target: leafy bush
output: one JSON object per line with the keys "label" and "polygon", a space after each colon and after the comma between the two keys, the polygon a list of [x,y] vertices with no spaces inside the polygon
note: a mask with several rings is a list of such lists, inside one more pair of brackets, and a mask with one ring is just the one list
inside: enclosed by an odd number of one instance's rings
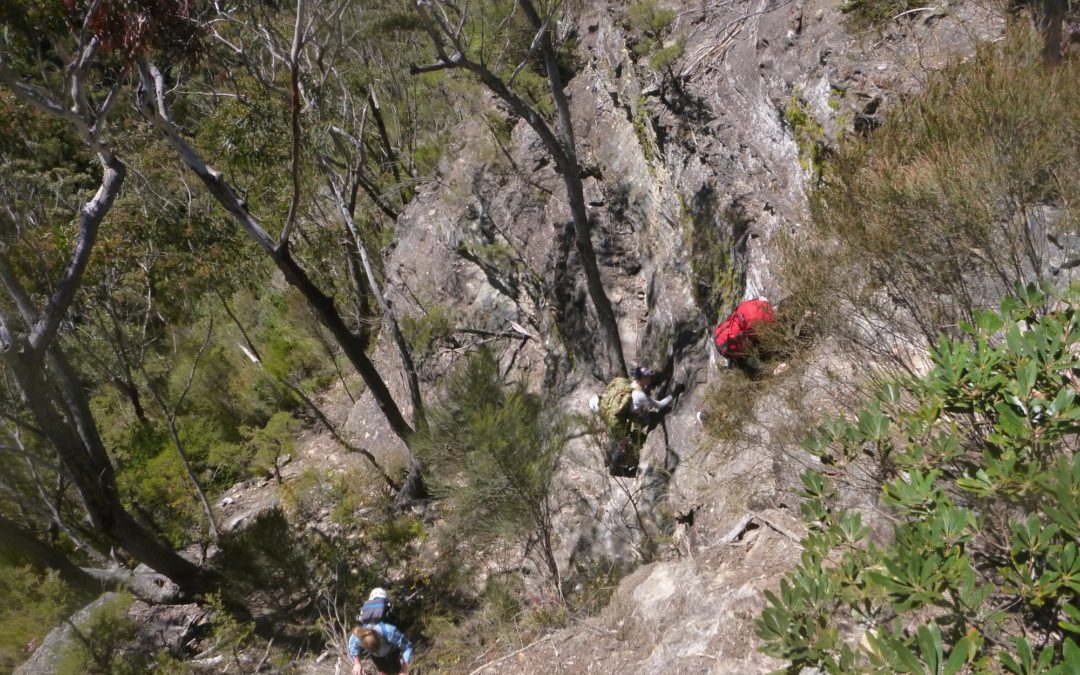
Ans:
{"label": "leafy bush", "polygon": [[301,523],[320,518],[321,512],[328,511],[333,524],[350,528],[362,527],[369,523],[371,517],[364,517],[365,513],[378,509],[385,497],[381,480],[376,478],[370,469],[352,469],[337,473],[309,468],[300,475],[280,486],[283,503],[290,521]]}
{"label": "leafy bush", "polygon": [[440,402],[429,411],[429,429],[417,437],[414,444],[429,466],[435,492],[447,501],[450,528],[463,542],[483,548],[504,540],[521,544],[526,554],[535,555],[537,567],[547,573],[549,583],[559,588],[559,570],[554,558],[552,481],[567,438],[567,422],[558,409],[527,389],[524,383],[509,385],[503,382],[496,356],[485,348],[468,358],[446,377]]}
{"label": "leafy bush", "polygon": [[669,46],[659,48],[650,56],[649,65],[654,71],[663,71],[667,69],[676,61],[684,55],[687,39],[685,35],[677,37]]}
{"label": "leafy bush", "polygon": [[437,304],[430,307],[423,316],[406,315],[401,318],[400,324],[403,335],[417,357],[421,358],[431,355],[436,347],[442,342],[452,336],[457,320],[457,316],[453,309],[447,306]]}
{"label": "leafy bush", "polygon": [[[188,478],[175,448],[163,430],[140,426],[133,427],[132,443],[119,449],[118,455],[127,460],[118,476],[124,494],[138,505],[138,510],[152,518],[154,523],[171,543],[180,546],[205,536],[208,530],[205,514]],[[246,476],[252,463],[253,448],[226,440],[232,430],[219,417],[183,416],[179,423],[179,435],[193,469],[201,476],[205,488],[212,491],[232,484],[236,479]]]}
{"label": "leafy bush", "polygon": [[[823,466],[802,473],[802,514],[808,529],[801,563],[781,581],[779,594],[767,593],[768,605],[755,623],[765,653],[790,661],[791,668],[818,667],[828,672],[912,672],[955,673],[966,667],[979,672],[1062,673],[1080,669],[1080,550],[1080,459],[1074,454],[1080,422],[1077,382],[1080,375],[1080,289],[1075,288],[1056,299],[1048,287],[1026,286],[1001,304],[1000,312],[979,311],[963,328],[965,339],[941,339],[930,355],[934,368],[923,377],[888,382],[853,419],[829,419],[803,445]],[[880,481],[882,500],[891,513],[892,532],[886,543],[871,537],[860,512],[841,507],[837,485],[864,482],[869,478]]]}
{"label": "leafy bush", "polygon": [[661,48],[663,35],[668,31],[676,16],[674,10],[659,8],[657,0],[635,0],[627,10],[626,19],[626,25],[635,38],[632,48],[635,54],[640,57],[648,55]]}
{"label": "leafy bush", "polygon": [[280,463],[281,458],[293,452],[295,445],[293,435],[298,427],[298,423],[288,412],[279,412],[272,415],[263,428],[248,427],[241,430],[245,437],[245,444],[252,458],[252,467],[275,477],[278,483],[282,482]]}
{"label": "leafy bush", "polygon": [[16,566],[0,565],[0,597],[5,598],[0,608],[0,671],[10,672],[30,655],[33,649],[58,622],[73,611],[76,597],[55,571],[38,574],[29,566]]}
{"label": "leafy bush", "polygon": [[845,14],[848,22],[853,28],[862,29],[881,26],[906,11],[924,5],[916,0],[844,0],[841,5],[841,12]]}
{"label": "leafy bush", "polygon": [[290,291],[284,294],[271,296],[263,300],[265,314],[262,318],[259,333],[263,341],[262,354],[263,364],[267,371],[277,377],[290,378],[297,382],[305,382],[310,389],[326,386],[330,381],[332,372],[327,360],[326,354],[314,332],[318,330],[308,307],[298,292]]}
{"label": "leafy bush", "polygon": [[151,518],[156,528],[173,546],[181,546],[197,537],[199,529],[206,529],[206,517],[188,480],[177,452],[171,447],[162,450],[158,455],[141,466],[123,472],[120,476],[120,485],[139,511]]}
{"label": "leafy bush", "polygon": [[86,621],[75,628],[74,637],[58,657],[57,673],[61,675],[87,674],[92,675],[123,675],[147,672],[146,664],[137,652],[125,653],[125,648],[136,636],[136,624],[126,615],[134,599],[128,593],[119,593],[94,609]]}
{"label": "leafy bush", "polygon": [[789,304],[812,307],[825,326],[849,325],[852,312],[871,330],[850,333],[869,349],[882,350],[882,326],[911,332],[932,343],[941,331],[955,331],[961,321],[971,321],[973,308],[992,306],[1017,285],[1054,273],[1051,257],[1076,255],[1071,236],[1080,225],[1080,134],[1080,62],[1073,61],[1055,69],[1042,68],[1034,46],[1027,39],[1014,39],[980,49],[972,59],[934,74],[924,91],[895,106],[883,126],[866,138],[845,140],[824,167],[821,186],[811,196],[812,228],[788,242],[782,266],[794,295]]}
{"label": "leafy bush", "polygon": [[255,641],[255,627],[253,623],[240,621],[228,610],[220,595],[210,595],[206,601],[207,608],[212,612],[213,630],[213,636],[218,650],[229,657],[239,672],[244,672],[244,668],[240,658],[242,652],[252,646]]}

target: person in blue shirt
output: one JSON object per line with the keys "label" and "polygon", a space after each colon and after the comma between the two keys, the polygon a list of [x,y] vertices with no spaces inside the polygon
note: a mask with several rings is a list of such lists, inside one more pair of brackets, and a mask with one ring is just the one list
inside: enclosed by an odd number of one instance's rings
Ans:
{"label": "person in blue shirt", "polygon": [[354,662],[352,671],[353,675],[363,675],[362,659],[365,652],[372,660],[380,673],[393,674],[400,673],[407,675],[409,663],[412,657],[413,645],[401,631],[393,625],[385,622],[357,625],[350,636],[348,643],[348,651]]}

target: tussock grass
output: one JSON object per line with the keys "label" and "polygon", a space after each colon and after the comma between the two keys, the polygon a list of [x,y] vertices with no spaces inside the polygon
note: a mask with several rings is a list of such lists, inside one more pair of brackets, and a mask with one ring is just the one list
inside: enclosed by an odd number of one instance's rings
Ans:
{"label": "tussock grass", "polygon": [[1075,237],[1080,221],[1080,62],[1068,62],[1053,70],[1042,67],[1034,35],[1022,35],[1000,44],[981,47],[972,59],[937,72],[923,92],[897,104],[882,127],[867,138],[842,142],[811,198],[812,223],[807,231],[784,242],[783,268],[793,294],[788,302],[790,311],[811,310],[818,330],[835,332],[841,325],[862,346],[896,355],[889,338],[907,334],[933,343],[939,333],[955,334],[961,322],[971,319],[973,308],[993,306],[1018,283],[1054,275],[1053,259],[1077,255]]}

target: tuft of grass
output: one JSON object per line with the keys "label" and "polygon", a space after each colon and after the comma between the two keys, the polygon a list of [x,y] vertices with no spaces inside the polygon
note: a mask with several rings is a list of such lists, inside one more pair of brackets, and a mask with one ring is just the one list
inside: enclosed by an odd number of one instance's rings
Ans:
{"label": "tuft of grass", "polygon": [[[833,330],[857,322],[860,330],[846,332],[853,341],[881,356],[891,356],[886,334],[894,329],[932,343],[942,331],[954,335],[962,321],[971,321],[973,309],[994,304],[1021,284],[1055,273],[1049,264],[1053,256],[1076,257],[1072,236],[1080,225],[1080,99],[1080,62],[1073,61],[1052,69],[1043,68],[1031,34],[979,49],[973,58],[935,74],[923,92],[901,102],[891,111],[882,127],[867,138],[842,141],[811,198],[812,223],[805,237],[793,237],[783,245],[782,268],[793,295],[790,304],[813,310],[821,327]],[[788,106],[793,125],[804,121],[797,106]]]}
{"label": "tuft of grass", "polygon": [[764,386],[763,382],[753,380],[738,369],[721,371],[716,382],[706,390],[703,398],[704,428],[709,437],[715,440],[730,443],[744,438],[745,430],[749,424],[755,422],[754,413],[756,402]]}
{"label": "tuft of grass", "polygon": [[848,25],[855,29],[879,28],[905,11],[919,7],[924,4],[916,0],[844,0],[841,5],[841,12],[845,15]]}
{"label": "tuft of grass", "polygon": [[784,117],[785,121],[792,130],[798,147],[800,164],[804,170],[809,173],[813,182],[821,178],[825,169],[825,162],[828,152],[825,140],[825,133],[821,124],[807,108],[804,102],[798,97],[797,93],[793,93],[786,106]]}

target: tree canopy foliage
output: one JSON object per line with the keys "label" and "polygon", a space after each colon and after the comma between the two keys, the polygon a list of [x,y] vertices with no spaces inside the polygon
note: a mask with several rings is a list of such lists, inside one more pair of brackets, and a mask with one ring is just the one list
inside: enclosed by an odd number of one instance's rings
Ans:
{"label": "tree canopy foliage", "polygon": [[[20,546],[10,563],[32,562],[39,571],[62,559],[75,563],[60,570],[68,582],[84,588],[83,566],[100,571],[144,563],[174,580],[187,597],[219,590],[228,607],[244,605],[243,591],[220,582],[237,542],[221,541],[211,502],[238,479],[279,474],[299,421],[321,425],[344,446],[363,455],[389,490],[409,499],[425,493],[421,467],[415,455],[405,479],[335,427],[314,394],[337,382],[349,397],[371,395],[408,448],[426,427],[424,404],[407,340],[381,290],[386,281],[380,253],[392,241],[395,222],[423,182],[433,177],[456,124],[485,105],[479,81],[409,73],[410,65],[438,61],[439,44],[417,10],[390,0],[366,3],[302,0],[293,4],[45,0],[0,3],[0,158],[8,169],[0,182],[6,201],[0,217],[0,340],[4,349],[0,459],[0,517]],[[560,80],[573,67],[552,43],[557,5],[492,1],[467,14],[470,53],[513,86],[536,121],[547,128],[562,96]],[[561,445],[560,421],[543,414],[539,397],[516,388],[505,399],[540,435],[528,481],[510,481],[532,509],[524,516],[505,501],[503,519],[557,581],[546,498]],[[391,395],[383,374],[394,365],[372,362],[372,347],[383,330],[397,346],[409,391],[409,409]],[[567,126],[556,148],[581,189],[572,136]],[[197,565],[177,550],[205,550],[213,542],[224,551],[211,565]]]}

